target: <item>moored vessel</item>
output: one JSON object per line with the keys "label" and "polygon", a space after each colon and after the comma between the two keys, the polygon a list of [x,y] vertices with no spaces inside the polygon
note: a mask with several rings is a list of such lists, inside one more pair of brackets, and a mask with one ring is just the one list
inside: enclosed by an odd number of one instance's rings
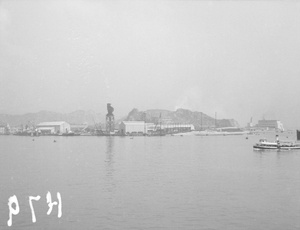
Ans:
{"label": "moored vessel", "polygon": [[260,139],[258,143],[256,143],[253,147],[254,150],[287,150],[300,149],[300,145],[296,143],[293,141],[279,141],[278,136],[277,134],[276,137],[276,141],[269,141],[266,139]]}

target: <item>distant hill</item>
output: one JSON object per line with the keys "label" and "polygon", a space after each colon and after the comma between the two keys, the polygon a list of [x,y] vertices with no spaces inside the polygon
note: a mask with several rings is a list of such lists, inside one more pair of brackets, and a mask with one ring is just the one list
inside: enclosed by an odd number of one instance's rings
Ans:
{"label": "distant hill", "polygon": [[[201,112],[187,110],[185,109],[179,109],[175,111],[162,110],[154,109],[143,111],[138,111],[138,109],[134,109],[127,115],[120,119],[116,119],[116,127],[118,127],[118,123],[124,120],[131,121],[129,120],[144,121],[154,123],[160,122],[160,120],[164,123],[172,123],[193,124],[198,131],[202,126],[204,128],[215,127],[215,119]],[[90,111],[79,110],[69,113],[59,113],[47,111],[42,111],[35,113],[29,113],[21,115],[16,115],[0,114],[0,123],[6,124],[7,123],[12,127],[31,124],[37,124],[42,122],[57,121],[65,121],[71,124],[82,124],[86,123],[91,126],[93,126],[97,123],[103,123],[105,120],[105,114],[101,114]],[[216,121],[217,127],[237,127],[240,125],[233,119],[217,119]],[[103,124],[101,125],[104,127],[106,126]]]}
{"label": "distant hill", "polygon": [[240,127],[237,121],[233,119],[218,119],[215,121],[215,119],[201,112],[195,112],[185,109],[177,109],[176,111],[160,110],[155,109],[143,111],[138,111],[138,109],[133,109],[124,120],[129,121],[133,120],[140,121],[144,121],[153,123],[157,123],[161,121],[164,123],[172,123],[193,124],[197,130],[204,128],[214,127],[216,122],[216,127]]}
{"label": "distant hill", "polygon": [[35,125],[42,122],[53,121],[65,121],[71,124],[79,124],[88,123],[89,125],[93,125],[96,123],[98,123],[103,120],[101,117],[105,115],[97,114],[92,111],[87,111],[80,110],[69,113],[66,113],[66,114],[47,111],[42,111],[35,113],[29,113],[21,115],[0,114],[0,122],[4,123],[8,123],[11,127],[30,124],[35,124]]}

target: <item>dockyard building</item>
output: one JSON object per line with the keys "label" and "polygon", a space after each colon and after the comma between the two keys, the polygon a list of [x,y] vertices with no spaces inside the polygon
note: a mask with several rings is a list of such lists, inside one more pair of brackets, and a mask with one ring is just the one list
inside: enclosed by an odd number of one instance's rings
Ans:
{"label": "dockyard building", "polygon": [[268,120],[262,119],[264,120],[259,120],[257,126],[256,124],[256,128],[264,129],[269,130],[273,130],[271,129],[275,130],[284,131],[284,129],[283,125],[280,121],[276,120]]}
{"label": "dockyard building", "polygon": [[122,121],[119,126],[119,131],[121,135],[135,135],[152,134],[156,132],[160,132],[163,131],[163,133],[168,134],[168,133],[189,132],[195,130],[193,125],[191,124],[184,124],[176,123],[162,124],[146,123],[143,121]]}
{"label": "dockyard building", "polygon": [[70,124],[66,122],[62,121],[57,121],[59,122],[43,122],[37,125],[37,128],[38,132],[45,134],[59,134],[66,133],[70,132],[71,128],[70,129]]}
{"label": "dockyard building", "polygon": [[135,134],[142,134],[147,133],[146,126],[144,121],[122,121],[119,127],[120,134],[124,135]]}

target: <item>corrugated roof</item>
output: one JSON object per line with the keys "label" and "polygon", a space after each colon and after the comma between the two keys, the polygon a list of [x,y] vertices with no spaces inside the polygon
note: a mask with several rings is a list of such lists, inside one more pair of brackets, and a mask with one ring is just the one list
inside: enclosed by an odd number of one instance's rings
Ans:
{"label": "corrugated roof", "polygon": [[67,122],[62,121],[58,121],[56,122],[43,122],[38,124],[37,126],[58,126],[63,124]]}

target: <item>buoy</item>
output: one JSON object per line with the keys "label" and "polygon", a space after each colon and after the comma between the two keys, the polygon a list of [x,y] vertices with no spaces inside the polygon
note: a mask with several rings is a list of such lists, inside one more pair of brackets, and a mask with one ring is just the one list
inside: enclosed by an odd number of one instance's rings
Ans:
{"label": "buoy", "polygon": [[31,140],[34,141],[34,139]]}
{"label": "buoy", "polygon": [[56,142],[56,140],[53,141]]}
{"label": "buoy", "polygon": [[248,137],[245,138],[248,139]]}

